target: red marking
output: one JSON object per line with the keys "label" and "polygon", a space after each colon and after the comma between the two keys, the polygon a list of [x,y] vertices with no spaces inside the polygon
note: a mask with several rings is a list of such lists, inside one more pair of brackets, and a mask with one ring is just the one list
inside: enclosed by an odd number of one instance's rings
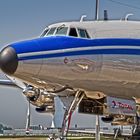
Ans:
{"label": "red marking", "polygon": [[65,64],[69,63],[68,62],[68,58],[65,58],[64,61]]}
{"label": "red marking", "polygon": [[68,126],[67,131],[68,131],[70,126],[72,114],[72,112],[71,110],[69,115],[68,122]]}
{"label": "red marking", "polygon": [[126,103],[118,102],[117,102],[113,100],[112,102],[113,106],[113,107],[117,107],[130,110],[133,110],[133,107],[130,105]]}
{"label": "red marking", "polygon": [[114,101],[112,101],[113,106],[115,107],[116,106],[116,102]]}

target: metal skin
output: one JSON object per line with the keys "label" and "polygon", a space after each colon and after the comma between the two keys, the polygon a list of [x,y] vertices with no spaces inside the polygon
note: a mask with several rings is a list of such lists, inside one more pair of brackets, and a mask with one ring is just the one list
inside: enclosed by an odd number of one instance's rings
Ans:
{"label": "metal skin", "polygon": [[[26,59],[22,59],[18,53],[18,50],[22,50],[28,46],[30,49],[30,45],[25,47],[26,41],[23,47],[22,45],[23,43],[16,44],[11,44],[10,47],[14,48],[18,58],[18,64],[17,68],[14,73],[10,74],[10,76],[19,78],[22,81],[38,88],[42,88],[48,91],[54,91],[61,88],[61,86],[68,85],[76,89],[83,89],[89,96],[93,96],[96,94],[95,98],[99,98],[102,96],[113,96],[125,98],[134,98],[132,97],[140,98],[140,93],[139,95],[140,87],[140,63],[139,61],[140,55],[135,53],[131,53],[125,54],[126,49],[120,53],[115,52],[112,54],[101,52],[100,53],[68,55],[52,57],[46,57],[34,59],[30,58]],[[89,25],[89,23],[75,23],[74,27],[78,27],[78,25],[85,28],[93,39],[94,42],[95,36],[97,36],[96,39],[113,38],[120,38],[129,39],[127,33],[133,32],[135,36],[139,26],[140,29],[140,23],[126,22],[122,21],[122,22],[115,21],[110,23],[98,22]],[[135,47],[140,48],[140,43],[139,39],[135,42],[137,43]],[[49,38],[49,40],[53,39],[54,44],[56,37],[46,37],[46,39]],[[114,46],[119,48],[124,47],[123,45],[115,44]],[[129,43],[124,46],[129,48],[134,48]],[[64,42],[59,42],[60,46],[66,47]],[[130,38],[139,38],[139,34],[138,32],[136,37],[132,35]],[[31,46],[36,49],[37,45]],[[125,28],[126,33],[124,33],[124,30],[120,31]],[[109,33],[105,37],[105,32]],[[59,50],[63,52],[65,50],[61,49]],[[116,34],[112,34],[114,30]],[[30,42],[34,42],[34,40],[30,40]],[[51,48],[51,44],[47,44]],[[119,32],[118,30],[119,26],[120,28]],[[106,44],[104,47],[108,47]],[[92,32],[91,27],[93,27]],[[131,40],[134,42],[136,40]],[[102,43],[102,40],[99,41]],[[89,41],[90,39],[86,39]],[[4,71],[7,75],[6,71]],[[58,40],[55,41],[58,42]],[[97,46],[100,47],[100,45]]]}
{"label": "metal skin", "polygon": [[[121,97],[125,98],[140,97],[139,91],[140,91],[139,81],[140,77],[139,66],[139,62],[137,62],[138,56],[108,56],[110,57],[104,56],[100,56],[97,55],[93,56],[84,56],[70,57],[64,58],[66,57],[47,60],[48,59],[40,60],[43,64],[39,64],[39,59],[38,61],[38,65],[34,64],[36,60],[33,60],[29,62],[22,62],[18,63],[23,67],[18,68],[17,72],[15,72],[14,77],[17,77],[25,82],[40,88],[44,88],[50,91],[56,90],[60,88],[58,85],[68,85],[71,87],[83,89],[87,92],[93,93],[93,95],[95,91],[98,91],[105,94],[105,95],[112,96]],[[67,64],[65,64],[66,59],[68,60]],[[85,68],[88,67],[88,70]]]}

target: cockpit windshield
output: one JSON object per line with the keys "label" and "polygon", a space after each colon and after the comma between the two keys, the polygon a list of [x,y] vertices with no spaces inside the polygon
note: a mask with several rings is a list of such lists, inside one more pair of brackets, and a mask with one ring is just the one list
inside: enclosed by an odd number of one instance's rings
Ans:
{"label": "cockpit windshield", "polygon": [[70,36],[84,38],[90,38],[90,36],[88,34],[86,29],[78,28],[70,27],[66,27],[66,26],[62,24],[62,25],[58,27],[54,27],[45,29],[41,36],[42,37],[52,36],[57,35],[57,36],[59,35],[62,36],[60,35],[64,36],[62,35],[66,36]]}
{"label": "cockpit windshield", "polygon": [[45,36],[49,36],[53,35],[56,29],[56,27],[52,28],[50,28],[50,29]]}
{"label": "cockpit windshield", "polygon": [[49,28],[43,32],[41,36],[46,36],[59,35],[67,35],[68,27],[65,27],[61,26],[59,27],[55,27]]}
{"label": "cockpit windshield", "polygon": [[49,31],[48,27],[47,29],[45,29],[41,35],[40,36],[40,37],[44,37],[47,33]]}
{"label": "cockpit windshield", "polygon": [[67,35],[68,27],[58,27],[56,31],[55,35]]}

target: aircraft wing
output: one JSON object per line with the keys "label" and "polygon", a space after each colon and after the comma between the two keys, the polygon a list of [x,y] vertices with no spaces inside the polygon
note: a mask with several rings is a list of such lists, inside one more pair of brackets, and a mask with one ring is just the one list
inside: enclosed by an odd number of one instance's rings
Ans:
{"label": "aircraft wing", "polygon": [[6,86],[19,88],[23,90],[27,87],[26,86],[25,83],[24,83],[18,79],[16,78],[15,78],[5,75],[4,74],[2,78],[0,78],[0,86]]}
{"label": "aircraft wing", "polygon": [[0,86],[4,86],[17,87],[17,85],[10,80],[0,79]]}

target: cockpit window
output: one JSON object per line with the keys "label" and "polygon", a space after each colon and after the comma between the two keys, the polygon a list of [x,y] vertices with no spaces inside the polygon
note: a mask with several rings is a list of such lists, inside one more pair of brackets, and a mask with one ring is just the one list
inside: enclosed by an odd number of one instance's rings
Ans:
{"label": "cockpit window", "polygon": [[47,29],[49,28],[45,29],[41,35],[40,36],[40,37],[44,37],[47,33],[49,29]]}
{"label": "cockpit window", "polygon": [[70,27],[65,27],[65,25],[62,25],[58,27],[46,28],[42,34],[41,33],[41,37],[49,36],[56,35],[63,35],[68,36],[66,35],[76,37],[86,38],[90,38],[90,36],[88,34],[86,29],[76,28],[72,27],[68,28]]}
{"label": "cockpit window", "polygon": [[90,38],[86,30],[84,29],[78,29],[79,36],[83,38]]}
{"label": "cockpit window", "polygon": [[52,28],[49,28],[51,29],[47,32],[46,36],[50,36],[54,34],[56,27]]}
{"label": "cockpit window", "polygon": [[70,36],[78,37],[78,36],[77,32],[75,28],[70,28],[69,35]]}
{"label": "cockpit window", "polygon": [[67,33],[68,27],[58,27],[55,35],[67,35]]}

